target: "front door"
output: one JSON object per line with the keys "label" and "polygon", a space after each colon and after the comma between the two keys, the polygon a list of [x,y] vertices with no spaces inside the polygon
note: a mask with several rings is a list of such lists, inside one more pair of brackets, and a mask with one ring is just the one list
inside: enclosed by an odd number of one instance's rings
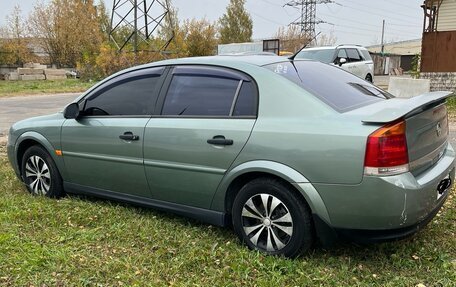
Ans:
{"label": "front door", "polygon": [[66,120],[62,128],[62,150],[66,168],[70,183],[85,187],[96,188],[98,192],[109,191],[145,197],[151,197],[144,171],[143,158],[144,129],[151,116],[162,80],[163,69],[157,68],[144,71],[125,74],[106,83],[89,95],[80,103],[81,115],[77,120]]}

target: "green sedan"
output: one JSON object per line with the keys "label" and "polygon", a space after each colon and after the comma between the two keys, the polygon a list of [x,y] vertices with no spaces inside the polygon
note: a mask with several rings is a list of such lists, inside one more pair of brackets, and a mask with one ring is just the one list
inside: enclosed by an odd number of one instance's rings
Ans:
{"label": "green sedan", "polygon": [[416,232],[433,218],[448,197],[454,178],[455,152],[448,141],[447,92],[435,92],[408,99],[397,99],[368,82],[338,68],[314,61],[294,60],[276,56],[217,56],[162,61],[122,71],[95,85],[60,113],[20,121],[11,127],[8,145],[8,157],[15,171],[31,194],[57,198],[69,193],[91,195],[172,212],[221,226],[232,226],[239,237],[248,247],[268,254],[295,257],[312,247],[317,241],[328,245],[340,239],[373,242],[403,238]]}

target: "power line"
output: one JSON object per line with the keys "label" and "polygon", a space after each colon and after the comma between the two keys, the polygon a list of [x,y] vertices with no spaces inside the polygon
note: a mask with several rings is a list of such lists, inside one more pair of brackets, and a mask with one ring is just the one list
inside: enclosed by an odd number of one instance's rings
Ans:
{"label": "power line", "polygon": [[254,12],[250,11],[250,13],[268,22],[276,24],[282,26],[287,26],[286,24],[280,23],[270,19],[262,16]]}
{"label": "power line", "polygon": [[[363,28],[347,25],[346,25],[339,24],[334,26],[338,26],[346,28],[361,30],[372,32],[379,32],[379,30],[375,30]],[[410,34],[401,32],[393,31],[393,32],[389,34],[394,34],[398,35],[401,34],[402,36],[409,37],[413,35],[413,36],[417,36],[414,34]]]}
{"label": "power line", "polygon": [[[374,8],[377,10],[384,11],[388,13],[394,13],[394,15],[397,15],[410,18],[415,19],[415,17],[413,16],[401,13],[399,13],[396,11],[392,12],[392,11],[380,8]],[[351,0],[343,0],[346,1],[356,4],[360,4],[358,2]]]}
{"label": "power line", "polygon": [[404,5],[400,3],[394,2],[396,1],[385,0],[383,0],[392,4],[394,4],[398,6],[401,6],[405,8],[411,9],[415,9],[417,7],[407,6],[409,5]]}
{"label": "power line", "polygon": [[[354,23],[361,24],[365,26],[375,27],[378,28],[379,26],[380,25],[368,24],[363,22],[345,18],[339,17],[332,15],[320,13],[322,16],[333,18],[345,21]],[[391,30],[404,33],[404,32],[405,31],[394,28],[389,28],[389,30]],[[395,26],[397,25],[389,22],[388,23],[387,21],[388,26]],[[414,25],[412,26],[417,27],[418,26]],[[408,34],[412,34],[414,33],[410,33]],[[421,29],[420,32],[418,33],[421,33]],[[413,25],[409,25],[411,26]],[[407,31],[406,33],[408,33]]]}
{"label": "power line", "polygon": [[383,18],[392,19],[393,19],[402,23],[414,24],[417,25],[417,23],[414,23],[410,21],[404,21],[403,19],[397,18],[391,16],[387,16],[383,14],[376,13],[369,10],[366,10],[350,6],[341,4],[339,3],[335,3],[340,6],[355,10],[365,13],[367,13],[379,16]]}

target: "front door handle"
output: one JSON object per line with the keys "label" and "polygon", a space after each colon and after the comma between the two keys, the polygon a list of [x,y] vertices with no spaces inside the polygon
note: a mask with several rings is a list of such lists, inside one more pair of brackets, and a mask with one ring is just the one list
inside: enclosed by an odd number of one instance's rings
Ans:
{"label": "front door handle", "polygon": [[224,139],[226,138],[222,135],[216,135],[218,136],[214,136],[212,139],[208,139],[207,142],[208,144],[217,145],[221,145],[225,146],[229,145],[233,145],[233,140],[229,139]]}
{"label": "front door handle", "polygon": [[135,141],[139,140],[139,136],[135,135],[131,132],[125,132],[124,134],[119,136],[120,139],[127,141]]}

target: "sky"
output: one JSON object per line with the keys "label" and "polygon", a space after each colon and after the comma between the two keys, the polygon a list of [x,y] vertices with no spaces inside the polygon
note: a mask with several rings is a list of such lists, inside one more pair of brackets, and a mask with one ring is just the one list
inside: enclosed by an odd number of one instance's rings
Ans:
{"label": "sky", "polygon": [[[337,44],[358,44],[367,46],[381,43],[382,20],[386,20],[385,31],[385,41],[388,42],[408,40],[421,38],[423,19],[423,12],[420,6],[424,0],[334,0],[333,4],[319,4],[317,10],[317,19],[327,23],[317,25],[316,31],[325,34],[334,34]],[[300,17],[300,11],[291,7],[282,7],[291,0],[246,0],[246,8],[253,20],[253,39],[265,39],[272,38],[276,33],[279,27],[286,26]],[[195,18],[205,18],[210,21],[215,21],[223,15],[230,0],[172,0],[173,5],[177,7],[180,20]],[[32,9],[37,0],[0,0],[0,25],[4,25],[6,16],[11,13],[15,5],[19,5],[25,17]],[[104,0],[107,7],[112,10],[113,0]],[[46,3],[51,0],[41,0]]]}

